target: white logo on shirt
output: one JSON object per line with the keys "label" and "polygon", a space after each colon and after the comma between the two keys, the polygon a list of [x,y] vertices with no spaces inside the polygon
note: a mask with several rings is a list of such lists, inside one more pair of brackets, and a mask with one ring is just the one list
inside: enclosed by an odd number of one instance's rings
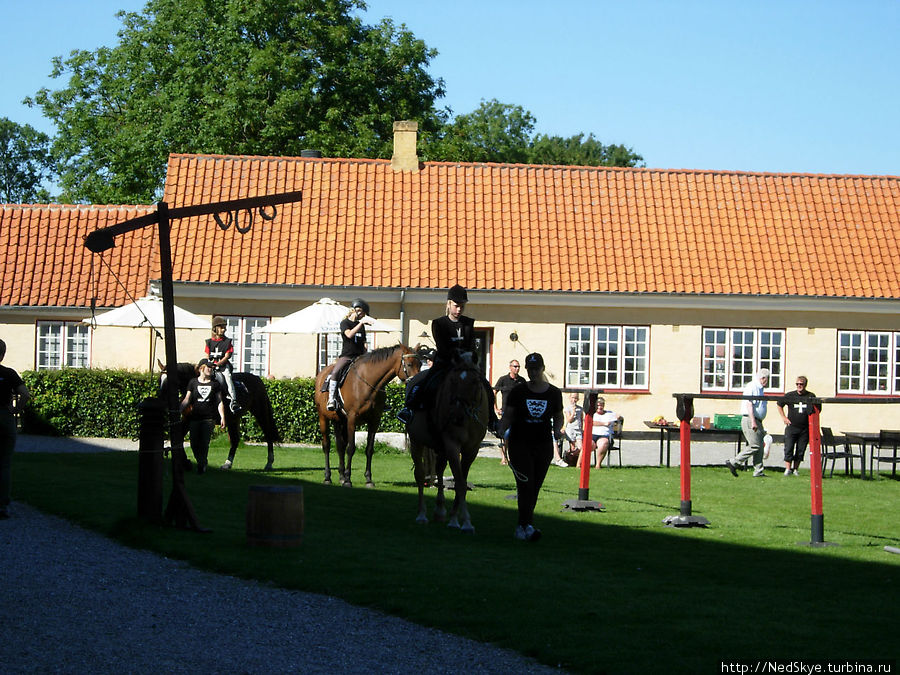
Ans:
{"label": "white logo on shirt", "polygon": [[531,416],[537,418],[541,417],[546,412],[548,401],[541,399],[526,399],[527,408]]}

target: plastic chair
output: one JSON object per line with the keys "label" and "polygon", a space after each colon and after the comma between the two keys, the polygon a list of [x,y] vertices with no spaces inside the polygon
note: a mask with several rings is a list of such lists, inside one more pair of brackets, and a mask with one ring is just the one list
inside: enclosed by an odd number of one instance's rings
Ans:
{"label": "plastic chair", "polygon": [[619,466],[622,467],[621,449],[621,445],[624,422],[624,418],[619,416],[613,432],[613,436],[610,442],[606,457],[607,461],[607,466],[611,468],[611,455],[613,451],[618,452]]}
{"label": "plastic chair", "polygon": [[[827,461],[831,459],[831,467],[829,476],[833,476],[835,463],[837,459],[844,459],[845,467],[845,474],[853,475],[853,458],[862,458],[861,454],[857,454],[852,451],[852,447],[849,441],[846,437],[835,438],[831,428],[827,427],[821,427],[821,459],[823,476],[826,467]],[[861,466],[861,471],[864,471],[864,466]]]}
{"label": "plastic chair", "polygon": [[896,477],[897,464],[900,463],[900,457],[898,457],[898,448],[900,448],[900,431],[896,430],[881,430],[879,433],[879,440],[876,445],[872,448],[872,453],[870,459],[870,473],[871,473],[874,462],[892,464],[892,469],[891,476]]}

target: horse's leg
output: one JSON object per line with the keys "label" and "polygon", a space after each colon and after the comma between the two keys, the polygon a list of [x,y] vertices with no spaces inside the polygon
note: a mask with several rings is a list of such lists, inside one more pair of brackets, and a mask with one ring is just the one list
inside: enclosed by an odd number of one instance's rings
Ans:
{"label": "horse's leg", "polygon": [[331,444],[329,422],[325,415],[321,413],[319,415],[319,425],[325,464],[324,473],[324,478],[323,483],[329,486],[332,482],[331,478],[330,457],[330,446]]}
{"label": "horse's leg", "polygon": [[[470,468],[477,454],[477,447],[474,452],[464,450],[460,462],[460,479],[456,481],[456,496],[454,507],[462,523],[461,528],[462,532],[467,533],[474,533],[474,526],[472,525],[470,516],[467,505],[467,499],[468,483],[467,479]],[[462,491],[460,491],[460,485],[462,485]]]}
{"label": "horse's leg", "polygon": [[366,487],[374,489],[375,485],[372,479],[372,460],[374,449],[374,445],[376,433],[375,425],[369,424],[367,432],[366,459],[366,468],[365,473],[366,483]]}
{"label": "horse's leg", "polygon": [[356,422],[355,418],[348,417],[345,429],[345,452],[340,456],[341,466],[342,486],[347,487],[352,487],[351,473],[352,469],[352,460],[355,453],[355,430]]}
{"label": "horse's leg", "polygon": [[335,430],[336,448],[339,461],[338,472],[341,485],[350,487],[346,478],[345,467],[345,454],[347,449],[348,439],[348,432],[346,420],[342,420],[339,418],[335,420]]}
{"label": "horse's leg", "polygon": [[411,439],[410,448],[414,466],[414,475],[418,491],[418,510],[416,518],[416,522],[420,524],[427,524],[428,520],[425,506],[424,491],[427,481],[423,457],[426,448]]}
{"label": "horse's leg", "polygon": [[434,465],[435,469],[436,501],[434,516],[435,520],[439,522],[446,522],[447,518],[447,514],[445,504],[445,500],[443,476],[447,463],[446,457],[441,453],[435,453],[435,460]]}
{"label": "horse's leg", "polygon": [[226,404],[225,421],[230,443],[228,457],[221,467],[226,470],[232,468],[236,450],[240,441],[240,429],[239,422],[235,415],[231,414]]}

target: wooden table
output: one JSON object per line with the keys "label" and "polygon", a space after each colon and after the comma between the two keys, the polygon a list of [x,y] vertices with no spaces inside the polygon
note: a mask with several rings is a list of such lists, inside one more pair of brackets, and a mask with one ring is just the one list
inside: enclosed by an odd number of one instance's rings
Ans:
{"label": "wooden table", "polygon": [[[670,467],[671,442],[672,435],[680,435],[680,424],[672,424],[662,425],[656,424],[650,421],[643,421],[646,427],[660,431],[660,456],[659,465],[662,466],[663,461],[664,449],[665,447],[665,461],[666,467]],[[691,437],[706,435],[725,436],[731,435],[735,437],[736,449],[736,454],[740,452],[742,444],[744,441],[743,432],[739,429],[721,429],[713,427],[711,428],[697,429],[691,428]]]}
{"label": "wooden table", "polygon": [[[866,478],[865,466],[866,460],[866,450],[867,444],[874,446],[880,441],[880,433],[872,432],[845,432],[841,432],[849,441],[859,443],[861,450],[861,464],[862,462],[861,476],[862,480]],[[873,478],[873,471],[872,462],[870,459],[869,479]],[[874,447],[872,452],[874,455]]]}

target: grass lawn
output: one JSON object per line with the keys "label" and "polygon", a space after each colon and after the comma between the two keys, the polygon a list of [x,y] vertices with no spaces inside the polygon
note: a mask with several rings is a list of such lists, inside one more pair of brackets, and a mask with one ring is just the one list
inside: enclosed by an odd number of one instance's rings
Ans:
{"label": "grass lawn", "polygon": [[[202,525],[214,531],[202,534],[143,524],[136,519],[137,457],[135,453],[62,454],[20,453],[14,457],[13,497],[115,538],[128,545],[155,551],[209,570],[335,596],[424,624],[509,648],[576,672],[718,672],[720,661],[771,659],[896,659],[895,627],[900,624],[900,557],[883,551],[885,545],[900,546],[899,483],[882,476],[870,482],[838,476],[824,479],[825,539],[840,545],[821,549],[796,545],[810,540],[809,476],[753,479],[746,472],[736,479],[725,468],[693,468],[693,513],[710,519],[710,528],[673,529],[662,526],[663,517],[678,514],[680,499],[678,468],[614,468],[592,473],[591,498],[602,501],[605,512],[564,512],[562,502],[577,497],[578,471],[551,467],[539,500],[535,523],[545,534],[537,544],[514,541],[515,507],[513,475],[494,458],[477,459],[471,472],[470,510],[477,533],[469,537],[439,524],[417,525],[412,463],[407,454],[380,451],[372,462],[376,490],[363,488],[364,456],[354,458],[354,489],[321,485],[324,465],[320,449],[276,449],[276,472],[264,473],[265,448],[241,446],[234,469],[185,476],[188,492]],[[304,486],[305,535],[301,547],[281,550],[250,547],[245,542],[245,515],[249,485],[283,483]],[[212,446],[210,466],[221,465],[227,450],[221,437]],[[429,490],[429,514],[432,510],[434,490]]]}

